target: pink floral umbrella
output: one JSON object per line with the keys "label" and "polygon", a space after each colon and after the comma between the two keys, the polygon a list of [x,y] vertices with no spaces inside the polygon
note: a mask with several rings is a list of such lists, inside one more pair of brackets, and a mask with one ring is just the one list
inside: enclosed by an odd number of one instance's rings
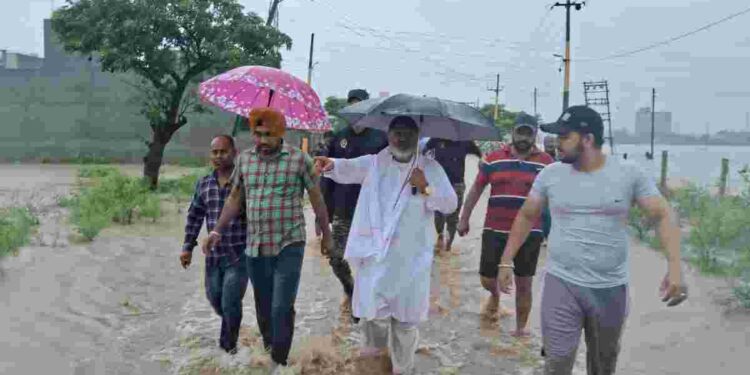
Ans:
{"label": "pink floral umbrella", "polygon": [[294,76],[279,69],[262,66],[243,66],[231,70],[202,82],[199,87],[199,93],[202,100],[230,112],[246,117],[251,109],[259,107],[271,107],[280,111],[285,115],[288,129],[293,129],[317,132],[325,132],[331,129],[326,113],[317,94],[308,84]]}

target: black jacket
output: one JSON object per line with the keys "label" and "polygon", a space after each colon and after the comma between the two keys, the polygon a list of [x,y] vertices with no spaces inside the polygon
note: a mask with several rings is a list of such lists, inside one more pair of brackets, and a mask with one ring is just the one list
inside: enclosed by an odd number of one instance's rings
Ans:
{"label": "black jacket", "polygon": [[[318,155],[332,158],[351,159],[366,155],[376,154],[388,146],[387,136],[384,132],[374,129],[366,129],[360,134],[356,134],[349,126],[333,135],[324,147],[318,151]],[[321,188],[330,217],[337,216],[348,219],[353,218],[361,186],[357,184],[338,184],[327,178],[321,178]]]}
{"label": "black jacket", "polygon": [[460,183],[464,183],[465,163],[465,159],[468,154],[473,154],[481,158],[482,154],[477,145],[472,141],[451,141],[435,138],[431,138],[425,147],[424,152],[434,152],[435,159],[443,168],[452,184]]}

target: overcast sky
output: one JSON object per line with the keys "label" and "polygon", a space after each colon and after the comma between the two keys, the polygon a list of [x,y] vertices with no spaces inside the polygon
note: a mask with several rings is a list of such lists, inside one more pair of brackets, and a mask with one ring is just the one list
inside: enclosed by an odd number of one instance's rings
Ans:
{"label": "overcast sky", "polygon": [[[500,74],[502,90],[499,99],[511,109],[533,111],[533,89],[539,88],[538,110],[547,121],[556,118],[560,111],[563,76],[558,70],[561,61],[552,54],[563,54],[565,16],[563,7],[549,10],[550,1],[406,0],[355,1],[347,0],[285,0],[280,7],[280,28],[294,39],[293,49],[284,52],[283,68],[304,79],[307,73],[310,33],[315,32],[315,68],[312,84],[322,98],[331,95],[343,96],[352,87],[366,88],[375,97],[379,92],[425,94],[460,101],[490,103],[495,97],[487,88],[495,85],[495,74]],[[572,13],[572,67],[571,104],[583,104],[583,81],[607,79],[610,83],[613,127],[632,129],[637,108],[650,105],[651,87],[657,90],[656,109],[670,111],[681,132],[704,133],[708,123],[712,133],[721,129],[745,129],[745,113],[750,111],[750,14],[746,14],[671,44],[630,56],[602,61],[574,61],[579,59],[604,57],[642,47],[694,29],[750,7],[748,0],[635,0],[621,1],[589,0],[583,9]],[[0,47],[19,52],[43,54],[42,20],[49,16],[52,5],[61,6],[64,0],[0,0]],[[239,0],[248,9],[266,17],[269,0]]]}

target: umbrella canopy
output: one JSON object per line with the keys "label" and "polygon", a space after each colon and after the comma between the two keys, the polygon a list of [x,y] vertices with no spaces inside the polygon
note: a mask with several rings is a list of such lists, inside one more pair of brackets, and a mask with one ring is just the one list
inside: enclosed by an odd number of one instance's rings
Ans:
{"label": "umbrella canopy", "polygon": [[344,108],[339,112],[339,116],[346,120],[349,124],[387,131],[391,120],[398,116],[412,116],[420,127],[420,136],[447,139],[456,141],[477,140],[498,140],[502,138],[500,130],[494,126],[494,123],[477,109],[462,103],[437,98],[404,94],[398,94],[383,98],[376,98],[363,101]]}
{"label": "umbrella canopy", "polygon": [[308,84],[296,77],[279,69],[262,66],[243,66],[231,70],[202,82],[199,87],[200,96],[203,101],[246,118],[252,108],[269,107],[279,110],[286,117],[287,129],[293,129],[317,132],[324,132],[332,129],[326,113],[317,94]]}

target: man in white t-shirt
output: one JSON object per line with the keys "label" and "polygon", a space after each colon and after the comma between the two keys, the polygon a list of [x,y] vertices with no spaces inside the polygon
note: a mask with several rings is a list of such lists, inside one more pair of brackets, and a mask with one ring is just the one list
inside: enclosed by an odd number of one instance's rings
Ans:
{"label": "man in white t-shirt", "polygon": [[571,374],[582,330],[586,338],[588,375],[607,375],[615,372],[621,334],[628,310],[628,262],[629,240],[627,221],[629,211],[635,203],[656,221],[660,242],[666,250],[668,265],[661,287],[662,300],[673,307],[687,298],[687,289],[682,283],[680,253],[680,231],[668,202],[662,197],[653,179],[635,164],[605,155],[601,149],[604,142],[602,120],[597,112],[585,106],[574,106],[567,109],[556,122],[541,126],[542,131],[559,135],[558,162],[549,165],[538,175],[526,201],[513,224],[500,265],[499,275],[501,290],[509,294],[512,281],[513,260],[545,205],[549,204],[552,221],[541,306],[542,333],[545,356],[545,375]]}

